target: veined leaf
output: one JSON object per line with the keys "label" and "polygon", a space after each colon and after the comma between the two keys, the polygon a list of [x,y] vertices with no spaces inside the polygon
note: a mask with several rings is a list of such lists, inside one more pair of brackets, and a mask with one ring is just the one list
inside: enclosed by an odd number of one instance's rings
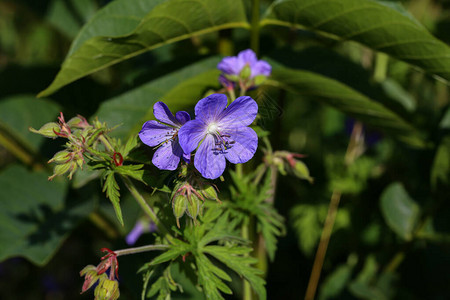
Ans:
{"label": "veined leaf", "polygon": [[337,81],[311,72],[284,68],[278,68],[274,70],[270,80],[266,81],[266,84],[280,87],[309,99],[315,100],[319,100],[353,117],[362,121],[366,124],[380,130],[393,135],[405,142],[417,147],[423,147],[425,143],[420,133],[415,128],[389,109],[344,84]]}
{"label": "veined leaf", "polygon": [[261,25],[278,25],[303,28],[321,31],[345,40],[353,40],[361,43],[377,51],[384,52],[394,57],[419,67],[432,74],[438,75],[446,80],[450,80],[450,48],[444,43],[431,35],[420,23],[409,16],[392,7],[373,0],[279,0],[274,2],[267,12],[265,18],[261,21]]}
{"label": "veined leaf", "polygon": [[158,101],[164,101],[174,113],[177,108],[182,108],[191,105],[193,106],[207,87],[218,83],[217,75],[211,76],[211,72],[216,72],[215,68],[220,59],[219,57],[212,57],[193,64],[163,77],[157,79],[116,97],[102,103],[99,109],[95,115],[101,120],[111,126],[121,125],[110,134],[116,137],[125,138],[137,133],[145,121],[153,119],[153,104]]}
{"label": "veined leaf", "polygon": [[156,6],[168,0],[154,0],[150,1],[140,0],[116,0],[109,3],[99,10],[83,27],[79,32],[72,44],[68,53],[68,57],[81,47],[84,42],[91,38],[98,36],[122,36],[131,33],[139,24],[144,16]]}
{"label": "veined leaf", "polygon": [[212,0],[170,0],[154,7],[143,19],[137,28],[129,35],[121,37],[95,37],[87,41],[64,62],[60,71],[49,87],[40,93],[39,97],[48,95],[60,88],[78,79],[112,65],[163,45],[191,37],[197,35],[228,28],[241,27],[248,27],[243,5],[240,0],[224,0],[220,1]]}

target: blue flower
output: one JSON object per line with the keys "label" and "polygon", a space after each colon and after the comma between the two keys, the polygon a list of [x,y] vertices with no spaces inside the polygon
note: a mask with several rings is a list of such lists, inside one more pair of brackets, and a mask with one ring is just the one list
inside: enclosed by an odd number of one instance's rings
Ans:
{"label": "blue flower", "polygon": [[181,127],[178,134],[180,144],[185,153],[189,153],[197,149],[194,159],[194,165],[199,172],[206,178],[213,179],[218,178],[224,172],[227,160],[234,164],[246,162],[252,158],[257,148],[258,142],[258,137],[254,130],[248,127],[254,120],[257,114],[258,109],[258,105],[251,97],[245,96],[239,97],[227,107],[227,97],[223,94],[213,94],[200,100],[195,107],[195,120],[189,121]]}
{"label": "blue flower", "polygon": [[142,142],[147,145],[153,147],[158,147],[152,158],[152,163],[158,168],[162,170],[175,170],[178,166],[181,156],[188,163],[190,159],[190,152],[184,152],[178,141],[178,132],[181,126],[190,120],[190,117],[188,113],[184,111],[177,112],[175,116],[172,114],[167,105],[162,102],[155,103],[153,108],[154,116],[158,121],[151,120],[146,122],[139,133],[139,136]]}
{"label": "blue flower", "polygon": [[218,63],[217,68],[225,74],[229,79],[236,76],[241,77],[241,73],[247,65],[250,70],[250,74],[248,76],[250,80],[260,75],[265,76],[270,76],[271,72],[271,66],[266,61],[262,60],[258,60],[255,53],[250,49],[242,51],[236,56],[229,57],[225,57],[222,61]]}

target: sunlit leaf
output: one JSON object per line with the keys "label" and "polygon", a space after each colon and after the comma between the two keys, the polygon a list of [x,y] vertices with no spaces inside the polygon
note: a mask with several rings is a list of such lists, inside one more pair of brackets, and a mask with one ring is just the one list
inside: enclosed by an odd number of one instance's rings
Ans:
{"label": "sunlit leaf", "polygon": [[266,25],[278,25],[310,29],[330,34],[343,40],[353,40],[361,43],[375,50],[384,52],[394,57],[419,67],[432,74],[437,75],[450,81],[450,49],[447,45],[431,35],[427,30],[410,16],[390,6],[374,1],[366,0],[279,0],[272,4],[261,24]]}
{"label": "sunlit leaf", "polygon": [[121,37],[95,37],[87,41],[75,52],[65,60],[60,71],[50,86],[38,95],[42,97],[48,95],[60,88],[78,79],[117,63],[158,47],[170,43],[178,41],[197,35],[229,28],[248,26],[242,2],[238,0],[224,0],[220,1],[210,0],[197,0],[193,1],[175,0],[170,0],[154,7],[143,19],[137,28],[129,35]]}

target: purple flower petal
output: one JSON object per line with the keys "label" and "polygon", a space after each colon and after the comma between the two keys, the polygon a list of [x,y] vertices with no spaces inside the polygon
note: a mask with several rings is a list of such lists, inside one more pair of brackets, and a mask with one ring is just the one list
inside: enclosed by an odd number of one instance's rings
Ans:
{"label": "purple flower petal", "polygon": [[194,158],[194,165],[204,178],[215,179],[222,175],[225,169],[226,163],[224,155],[212,149],[216,148],[214,136],[209,134],[208,134],[204,140],[200,145],[198,149]]}
{"label": "purple flower petal", "polygon": [[134,227],[126,237],[126,243],[129,245],[134,245],[138,239],[142,234],[144,230],[143,223],[138,221]]}
{"label": "purple flower petal", "polygon": [[204,123],[208,124],[217,120],[217,118],[222,111],[226,108],[227,102],[227,96],[223,94],[214,94],[202,99],[196,104],[195,109],[195,113],[196,119],[201,119]]}
{"label": "purple flower petal", "polygon": [[256,151],[258,144],[258,138],[256,132],[252,129],[248,127],[242,127],[244,128],[235,129],[224,132],[230,135],[232,140],[235,142],[232,147],[226,150],[225,156],[229,162],[236,164],[239,163],[244,163],[250,160],[254,155]]}
{"label": "purple flower petal", "polygon": [[242,51],[237,55],[239,61],[243,62],[243,66],[242,67],[246,65],[247,63],[249,66],[253,66],[257,61],[257,58],[255,53],[254,51],[250,49],[247,49]]}
{"label": "purple flower petal", "polygon": [[239,97],[227,107],[225,111],[223,111],[219,117],[219,127],[224,128],[237,128],[250,125],[256,117],[258,110],[258,106],[256,102],[250,96],[246,96]]}
{"label": "purple flower petal", "polygon": [[163,170],[174,170],[177,168],[180,161],[180,157],[183,155],[183,151],[177,142],[168,142],[160,146],[153,155],[152,162],[158,169]]}
{"label": "purple flower petal", "polygon": [[180,111],[176,113],[175,117],[178,122],[182,125],[191,120],[189,113],[188,113],[185,111]]}
{"label": "purple flower petal", "polygon": [[251,67],[251,78],[252,78],[259,75],[270,76],[272,67],[266,61],[262,60],[260,60]]}
{"label": "purple flower petal", "polygon": [[183,125],[178,132],[179,142],[184,153],[189,153],[195,150],[201,140],[205,137],[207,128],[206,124],[200,120],[195,119],[188,122]]}
{"label": "purple flower petal", "polygon": [[161,122],[177,127],[179,125],[177,119],[175,118],[170,110],[166,104],[162,102],[156,102],[153,107],[153,111],[155,118]]}
{"label": "purple flower petal", "polygon": [[168,133],[172,132],[173,128],[163,124],[158,123],[157,121],[152,120],[144,123],[142,129],[139,133],[140,138],[143,143],[151,147],[156,146],[168,139]]}
{"label": "purple flower petal", "polygon": [[221,62],[218,63],[217,67],[218,69],[226,74],[233,75],[238,75],[245,64],[239,61],[237,57],[224,57]]}

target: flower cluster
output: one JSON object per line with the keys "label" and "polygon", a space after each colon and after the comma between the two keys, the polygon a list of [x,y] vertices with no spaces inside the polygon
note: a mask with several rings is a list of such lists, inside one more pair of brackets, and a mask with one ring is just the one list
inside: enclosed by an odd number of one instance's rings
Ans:
{"label": "flower cluster", "polygon": [[[106,248],[102,248],[101,251],[108,252],[105,256],[101,258],[100,264],[96,267],[92,265],[88,265],[80,271],[80,276],[84,276],[85,278],[81,293],[83,293],[94,285],[98,282],[98,284],[94,291],[95,300],[114,300],[118,299],[120,295],[119,288],[119,284],[117,280],[118,276],[118,266],[117,255],[112,251]],[[109,269],[109,276],[106,274]]]}
{"label": "flower cluster", "polygon": [[247,90],[261,84],[271,73],[271,66],[265,60],[258,60],[256,54],[250,49],[242,51],[236,56],[225,57],[216,67],[223,73],[219,79],[222,85],[228,89],[233,89],[236,82],[242,90]]}
{"label": "flower cluster", "polygon": [[215,179],[222,175],[226,166],[226,160],[235,164],[244,163],[251,159],[256,151],[258,143],[258,139],[254,130],[248,127],[256,117],[259,105],[250,97],[246,96],[239,97],[227,107],[227,97],[223,94],[213,94],[200,100],[195,107],[195,119],[191,121],[187,112],[179,112],[174,116],[163,102],[157,102],[154,106],[154,113],[158,121],[147,121],[138,135],[144,144],[157,148],[152,161],[159,169],[168,170],[173,170],[177,168],[181,157],[189,164],[191,155],[195,150],[194,165],[204,178]]}

